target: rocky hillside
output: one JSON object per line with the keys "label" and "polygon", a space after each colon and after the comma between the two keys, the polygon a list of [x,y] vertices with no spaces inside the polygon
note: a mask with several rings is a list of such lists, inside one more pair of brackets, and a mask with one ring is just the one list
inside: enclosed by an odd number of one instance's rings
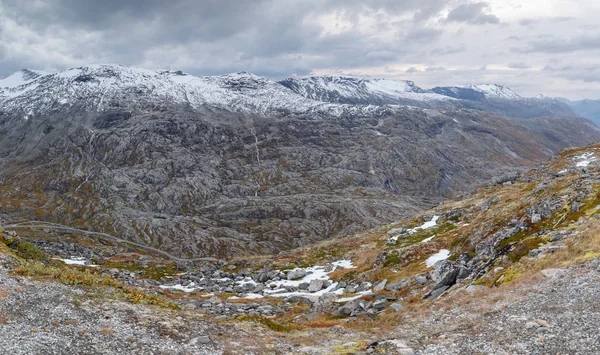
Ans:
{"label": "rocky hillside", "polygon": [[[447,201],[420,215],[334,241],[329,241],[271,256],[234,258],[227,260],[179,262],[98,236],[68,233],[49,223],[4,224],[4,243],[0,243],[1,268],[0,315],[4,323],[0,344],[14,353],[44,352],[51,343],[55,350],[85,349],[86,353],[116,352],[119,348],[134,352],[154,351],[216,353],[328,354],[332,353],[431,354],[561,353],[594,354],[600,350],[598,292],[600,284],[600,144],[582,148],[564,150],[547,163],[529,171],[493,181],[461,199]],[[14,338],[23,339],[15,348]],[[141,321],[144,327],[129,326]],[[50,302],[54,307],[39,307]]]}
{"label": "rocky hillside", "polygon": [[331,238],[344,236],[419,212],[444,199],[463,193],[486,180],[530,166],[565,147],[585,145],[600,139],[598,128],[588,121],[575,116],[548,116],[524,119],[496,111],[467,110],[455,107],[433,108],[392,105],[353,105],[318,101],[305,97],[276,82],[245,73],[200,78],[180,72],[148,70],[115,66],[90,66],[52,74],[30,71],[20,72],[0,82],[0,210],[8,221],[40,220],[108,234],[184,257],[219,256],[273,253]]}

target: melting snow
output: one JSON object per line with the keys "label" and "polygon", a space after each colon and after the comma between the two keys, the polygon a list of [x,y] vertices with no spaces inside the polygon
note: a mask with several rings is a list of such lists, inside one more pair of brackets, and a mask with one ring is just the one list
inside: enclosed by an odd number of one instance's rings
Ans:
{"label": "melting snow", "polygon": [[[439,220],[440,216],[433,216],[433,218],[429,221],[425,222],[420,226],[410,229],[407,232],[410,234],[412,234],[418,231],[418,230],[427,229],[431,228],[437,225],[437,221]],[[395,244],[399,237],[400,236],[393,236],[395,237],[391,237],[388,241],[388,243]],[[429,238],[423,241],[424,242],[431,240]]]}
{"label": "melting snow", "polygon": [[425,239],[422,241],[420,242],[422,243],[426,243],[432,240],[435,236],[436,235],[429,237]]}
{"label": "melting snow", "polygon": [[181,291],[189,293],[192,292],[198,291],[199,287],[193,282],[192,282],[186,286],[180,285],[182,284],[172,285],[160,285],[159,287],[162,289],[172,289]]}
{"label": "melting snow", "polygon": [[335,302],[340,303],[344,303],[348,302],[353,301],[362,297],[366,295],[371,295],[372,293],[372,291],[371,290],[367,290],[365,291],[359,292],[356,296],[341,298],[335,301]]}
{"label": "melting snow", "polygon": [[309,283],[313,280],[317,280],[330,281],[329,274],[339,268],[346,269],[357,268],[352,264],[351,260],[340,260],[332,263],[337,268],[327,273],[324,266],[316,266],[305,268],[297,268],[293,270],[304,270],[309,273],[302,278],[297,280],[281,280],[272,282],[267,285],[267,287],[275,287],[271,289],[266,289],[262,292],[266,295],[274,297],[303,296],[320,296],[331,291],[336,294],[343,294],[343,289],[334,290],[339,283],[335,282],[328,287],[317,292],[311,293],[302,291],[286,292],[285,287],[288,286],[293,286],[297,287],[303,283]]}
{"label": "melting snow", "polygon": [[576,156],[574,159],[578,161],[576,164],[577,167],[586,167],[592,162],[597,160],[597,159],[594,154],[595,153],[586,153],[579,156]]}
{"label": "melting snow", "polygon": [[426,265],[429,267],[433,266],[435,263],[439,261],[449,259],[447,258],[451,255],[450,254],[449,250],[443,249],[437,253],[429,257],[426,261]]}
{"label": "melting snow", "polygon": [[54,258],[53,259],[55,260],[59,260],[63,262],[68,265],[75,265],[88,266],[95,267],[98,265],[86,265],[87,260],[85,258],[81,257],[71,257],[70,259]]}

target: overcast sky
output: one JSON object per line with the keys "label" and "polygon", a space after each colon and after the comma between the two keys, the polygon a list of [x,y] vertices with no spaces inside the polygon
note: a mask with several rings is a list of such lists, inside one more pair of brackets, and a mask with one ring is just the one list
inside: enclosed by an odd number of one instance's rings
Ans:
{"label": "overcast sky", "polygon": [[290,76],[338,74],[413,80],[421,87],[475,83],[496,83],[509,86],[519,94],[533,96],[539,93],[576,99],[591,98],[600,99],[600,0],[491,0],[482,2],[462,0],[105,0],[0,0],[0,78],[22,68],[54,71],[87,64],[112,63],[156,69],[160,68],[182,70],[197,75],[212,75],[244,70],[275,79]]}

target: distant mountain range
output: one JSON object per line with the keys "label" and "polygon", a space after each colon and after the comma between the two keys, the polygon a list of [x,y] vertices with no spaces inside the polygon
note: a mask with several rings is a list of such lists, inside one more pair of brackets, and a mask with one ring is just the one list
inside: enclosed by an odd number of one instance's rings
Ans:
{"label": "distant mountain range", "polygon": [[576,101],[572,101],[567,99],[560,98],[558,99],[566,104],[578,115],[592,120],[595,124],[600,125],[600,100],[588,100],[590,99]]}
{"label": "distant mountain range", "polygon": [[600,129],[577,115],[563,102],[552,99],[524,98],[499,84],[421,89],[412,82],[330,76],[274,81],[244,72],[225,75],[200,77],[177,71],[151,70],[111,65],[94,65],[50,73],[24,69],[0,81],[0,215],[7,219],[42,220],[105,232],[184,256],[228,256],[246,253],[270,253],[345,235],[411,215],[449,197],[466,192],[500,174],[529,167],[568,146],[586,145],[600,140]]}

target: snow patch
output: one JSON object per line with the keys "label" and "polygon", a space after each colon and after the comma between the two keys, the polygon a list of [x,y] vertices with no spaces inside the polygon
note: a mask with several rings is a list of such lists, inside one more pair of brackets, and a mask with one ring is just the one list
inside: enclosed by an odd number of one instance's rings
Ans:
{"label": "snow patch", "polygon": [[429,267],[433,266],[436,262],[443,260],[447,260],[450,255],[450,251],[446,249],[442,249],[437,253],[429,257],[425,262],[428,267]]}
{"label": "snow patch", "polygon": [[577,156],[573,159],[577,161],[576,164],[577,167],[585,167],[589,166],[589,164],[597,160],[597,159],[594,154],[594,153],[589,152],[591,153],[585,153],[579,156]]}
{"label": "snow patch", "polygon": [[169,285],[162,285],[158,286],[162,289],[166,289],[169,290],[169,289],[182,291],[188,293],[198,291],[200,290],[198,286],[193,282],[192,282],[185,286],[181,285],[183,284]]}
{"label": "snow patch", "polygon": [[59,260],[63,262],[68,265],[77,265],[84,266],[97,267],[97,265],[91,265],[93,264],[86,265],[87,259],[86,259],[82,257],[71,257],[70,259],[54,258],[52,259],[55,260]]}

